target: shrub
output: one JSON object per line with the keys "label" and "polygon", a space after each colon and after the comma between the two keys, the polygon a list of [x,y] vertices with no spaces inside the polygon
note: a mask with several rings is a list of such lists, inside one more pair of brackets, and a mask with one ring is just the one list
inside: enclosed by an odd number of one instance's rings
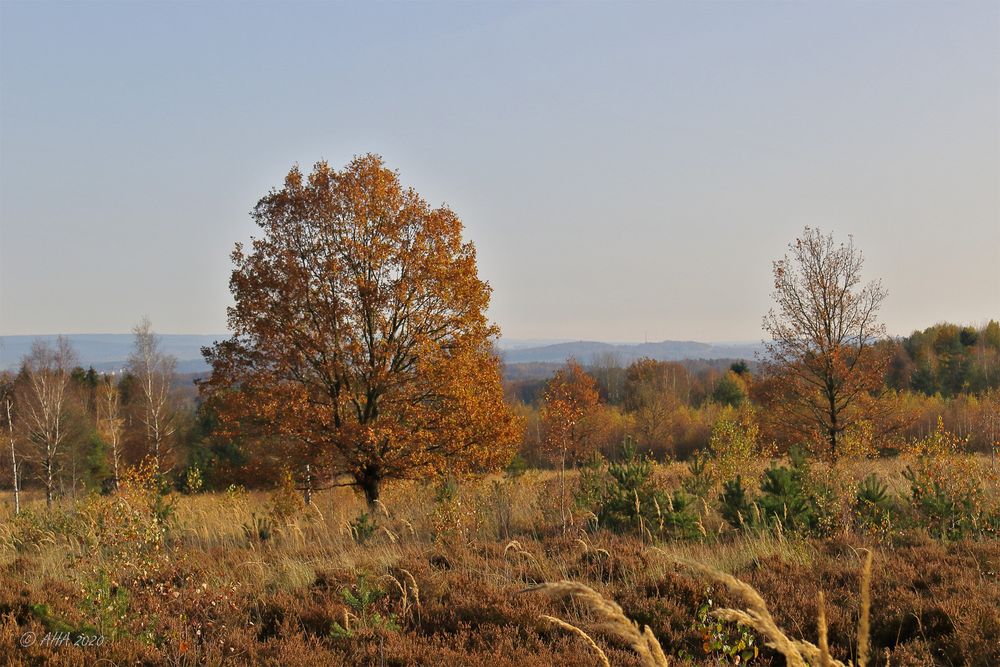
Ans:
{"label": "shrub", "polygon": [[592,512],[596,512],[601,503],[606,483],[605,478],[607,474],[606,466],[602,457],[597,455],[588,459],[580,469],[574,494],[574,503],[578,509]]}
{"label": "shrub", "polygon": [[277,521],[286,521],[300,512],[306,507],[302,495],[296,487],[295,478],[291,471],[286,468],[281,472],[278,485],[270,494],[270,516]]}
{"label": "shrub", "polygon": [[647,457],[638,455],[632,440],[625,440],[622,460],[608,464],[606,479],[598,503],[597,515],[599,524],[619,532],[632,531],[644,535],[657,534],[682,538],[692,538],[698,535],[697,517],[692,511],[689,496],[679,489],[669,496],[656,486],[653,476],[653,462]]}
{"label": "shrub", "polygon": [[689,493],[699,498],[705,498],[713,486],[712,471],[709,465],[709,456],[705,454],[699,453],[693,456],[687,463],[690,475],[682,481],[682,487]]}
{"label": "shrub", "polygon": [[400,627],[394,614],[389,613],[383,614],[375,610],[375,606],[386,596],[385,592],[369,583],[364,574],[358,575],[355,585],[351,588],[342,588],[341,597],[354,614],[345,612],[343,623],[333,622],[330,632],[331,637],[337,639],[345,639],[353,637],[357,631],[380,632],[394,632],[399,631]]}
{"label": "shrub", "polygon": [[911,485],[911,502],[917,518],[935,538],[958,539],[966,535],[994,532],[996,525],[996,509],[989,508],[984,490],[984,472],[974,458],[963,451],[965,441],[944,429],[943,420],[939,417],[935,432],[911,445],[907,453],[913,461],[903,474]]}
{"label": "shrub", "polygon": [[719,495],[720,513],[725,521],[735,528],[751,527],[755,523],[750,500],[743,486],[741,476],[737,475],[735,479],[723,483],[723,492]]}
{"label": "shrub", "polygon": [[[699,606],[695,614],[694,628],[702,642],[702,653],[707,657],[712,657],[720,664],[747,665],[759,656],[759,640],[755,632],[747,626],[733,622],[727,622],[717,617],[710,586],[705,592],[704,602]],[[680,657],[693,662],[695,657],[683,651]]]}
{"label": "shrub", "polygon": [[119,637],[129,617],[129,595],[127,589],[114,583],[108,573],[102,570],[93,577],[83,582],[81,606],[85,614],[94,623],[101,634],[113,638]]}
{"label": "shrub", "polygon": [[759,428],[752,409],[746,408],[737,411],[726,409],[713,428],[708,447],[712,456],[713,477],[720,482],[730,481],[738,475],[752,468],[761,457],[760,448],[758,444]]}
{"label": "shrub", "polygon": [[161,482],[153,464],[148,462],[123,474],[118,492],[112,496],[90,496],[80,516],[85,523],[90,549],[84,558],[91,573],[112,572],[121,581],[143,579],[168,564],[167,539],[173,524],[173,499],[161,492]]}
{"label": "shrub", "polygon": [[856,495],[857,505],[862,506],[883,508],[888,506],[890,502],[887,486],[884,484],[876,473],[871,473],[863,479],[858,488]]}
{"label": "shrub", "polygon": [[815,504],[806,488],[805,481],[808,469],[804,459],[798,452],[792,455],[792,467],[774,466],[766,470],[760,486],[761,494],[758,500],[764,519],[768,523],[777,520],[785,530],[804,531],[816,528],[818,521]]}
{"label": "shrub", "polygon": [[355,520],[350,523],[351,532],[355,540],[358,544],[365,544],[373,537],[378,529],[377,519],[367,511],[362,511]]}
{"label": "shrub", "polygon": [[194,494],[200,492],[204,485],[204,481],[201,469],[196,465],[186,468],[183,481],[182,490],[188,494]]}
{"label": "shrub", "polygon": [[518,479],[528,470],[529,466],[528,462],[524,457],[519,454],[515,454],[508,465],[505,470],[506,475],[512,479]]}
{"label": "shrub", "polygon": [[254,541],[267,542],[273,537],[275,527],[273,518],[267,514],[258,514],[252,513],[249,521],[243,524],[242,529],[247,539]]}

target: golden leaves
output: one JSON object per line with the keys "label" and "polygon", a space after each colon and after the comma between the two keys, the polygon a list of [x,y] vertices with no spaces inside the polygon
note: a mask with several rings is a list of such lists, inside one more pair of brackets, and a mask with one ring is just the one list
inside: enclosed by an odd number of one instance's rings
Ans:
{"label": "golden leaves", "polygon": [[580,364],[574,360],[570,360],[564,368],[559,370],[550,380],[546,386],[541,414],[546,433],[545,440],[547,446],[554,457],[567,456],[576,460],[585,455],[587,426],[583,421],[597,410],[599,397],[596,380],[584,371]]}
{"label": "golden leaves", "polygon": [[257,204],[253,215],[264,233],[247,254],[236,248],[231,286],[235,303],[228,313],[234,337],[206,352],[214,374],[205,386],[207,394],[227,396],[219,403],[224,423],[255,426],[257,435],[282,437],[320,446],[335,468],[349,473],[382,476],[408,476],[444,466],[493,467],[507,462],[519,437],[519,424],[503,400],[499,363],[492,353],[492,341],[499,331],[485,319],[491,290],[477,275],[474,246],[462,240],[462,221],[448,208],[431,209],[412,189],[403,189],[397,174],[385,167],[378,155],[359,156],[339,172],[320,162],[304,182],[297,168],[290,172],[283,189],[272,191]]}

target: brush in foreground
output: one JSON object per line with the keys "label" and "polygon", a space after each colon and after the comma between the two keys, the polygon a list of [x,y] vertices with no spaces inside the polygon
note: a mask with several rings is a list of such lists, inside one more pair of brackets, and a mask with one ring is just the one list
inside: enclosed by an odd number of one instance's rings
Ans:
{"label": "brush in foreground", "polygon": [[[522,592],[541,592],[555,599],[572,599],[591,611],[598,619],[593,629],[628,644],[638,655],[643,667],[667,667],[669,663],[658,640],[649,628],[644,626],[640,629],[637,623],[628,618],[618,604],[605,598],[593,589],[581,583],[565,581],[544,583],[527,589]],[[611,666],[604,652],[585,631],[561,619],[542,614],[541,619],[572,632],[585,639],[600,657],[603,665]]]}
{"label": "brush in foreground", "polygon": [[[702,564],[678,559],[678,562],[701,573],[725,587],[732,593],[742,598],[747,608],[743,610],[733,609],[718,609],[712,613],[724,620],[740,623],[753,628],[767,639],[767,645],[781,653],[790,667],[806,667],[810,665],[822,667],[850,667],[852,663],[844,663],[831,657],[829,653],[824,598],[821,591],[818,598],[818,625],[819,647],[805,640],[790,639],[776,624],[760,594],[748,584],[732,576]],[[869,551],[861,573],[861,606],[857,640],[857,664],[853,667],[865,667],[869,652],[870,584],[872,555]]]}

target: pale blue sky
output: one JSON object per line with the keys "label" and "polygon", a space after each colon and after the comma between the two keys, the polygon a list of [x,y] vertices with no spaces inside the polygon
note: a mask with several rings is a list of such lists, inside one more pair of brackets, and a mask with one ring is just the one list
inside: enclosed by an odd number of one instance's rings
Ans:
{"label": "pale blue sky", "polygon": [[448,202],[463,219],[479,251],[481,275],[495,287],[492,314],[509,338],[754,340],[769,302],[771,262],[806,223],[854,237],[866,253],[868,275],[882,278],[890,294],[882,313],[891,332],[902,333],[943,320],[977,323],[1000,314],[1000,8],[997,2],[413,3],[0,3],[0,334],[127,332],[144,312],[163,333],[223,332],[231,245],[253,233],[249,209],[296,161],[306,168],[322,157],[340,167],[355,153],[378,152],[432,203]]}

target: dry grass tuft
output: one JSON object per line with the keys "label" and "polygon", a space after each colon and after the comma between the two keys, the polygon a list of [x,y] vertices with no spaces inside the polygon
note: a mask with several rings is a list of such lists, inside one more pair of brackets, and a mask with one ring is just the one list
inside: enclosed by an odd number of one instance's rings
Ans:
{"label": "dry grass tuft", "polygon": [[857,635],[857,660],[858,667],[866,667],[868,660],[870,648],[869,644],[870,630],[870,618],[871,598],[870,589],[873,553],[869,550],[863,567],[861,581],[861,612],[859,620]]}
{"label": "dry grass tuft", "polygon": [[539,618],[583,638],[596,653],[605,667],[611,667],[610,663],[605,653],[595,641],[582,629],[563,620],[549,615],[540,615]]}
{"label": "dry grass tuft", "polygon": [[819,667],[829,667],[831,664],[831,657],[829,652],[828,635],[828,630],[825,611],[825,601],[823,591],[818,592],[818,611],[817,613],[818,639],[820,655]]}
{"label": "dry grass tuft", "polygon": [[[648,627],[639,625],[627,617],[619,605],[582,583],[564,580],[557,582],[550,582],[526,589],[522,592],[541,592],[555,599],[569,598],[582,604],[597,616],[596,630],[615,638],[627,644],[635,651],[644,667],[667,667],[669,663],[658,640]],[[593,647],[597,648],[593,640],[581,630],[562,620],[543,615],[544,620],[557,621],[559,626],[573,631],[587,638]],[[601,650],[602,659],[607,663],[607,659]]]}

